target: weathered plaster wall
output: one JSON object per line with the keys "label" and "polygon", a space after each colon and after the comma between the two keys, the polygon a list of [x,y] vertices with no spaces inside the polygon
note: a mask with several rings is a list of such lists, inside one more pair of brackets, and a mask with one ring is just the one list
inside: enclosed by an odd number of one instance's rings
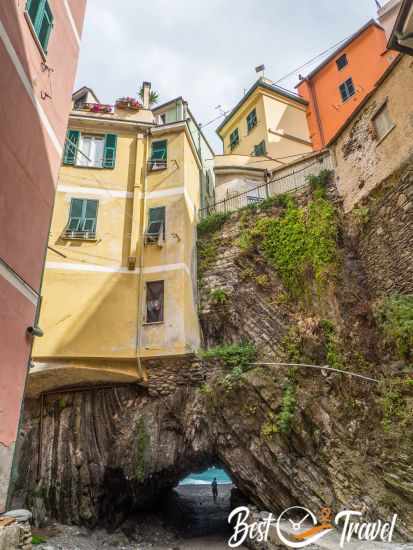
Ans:
{"label": "weathered plaster wall", "polygon": [[[357,203],[383,181],[396,171],[413,153],[413,106],[409,98],[409,90],[413,90],[413,59],[406,55],[398,64],[370,98],[360,112],[338,138],[332,146],[336,157],[338,182],[338,189],[343,198],[345,211],[349,211]],[[388,135],[380,141],[376,139],[372,124],[372,117],[376,111],[386,101],[390,116],[395,125]]]}

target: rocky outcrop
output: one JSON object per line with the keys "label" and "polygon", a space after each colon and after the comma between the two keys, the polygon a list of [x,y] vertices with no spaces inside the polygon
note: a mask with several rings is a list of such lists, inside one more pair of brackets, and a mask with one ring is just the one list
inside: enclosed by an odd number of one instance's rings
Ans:
{"label": "rocky outcrop", "polygon": [[[310,281],[306,301],[291,299],[277,272],[263,259],[259,243],[245,251],[238,242],[243,229],[253,227],[259,217],[281,217],[284,206],[271,205],[267,210],[234,214],[208,239],[215,244],[201,270],[200,315],[206,347],[249,340],[256,347],[259,361],[269,363],[289,362],[332,363],[382,381],[378,383],[325,370],[304,368],[292,370],[282,365],[247,365],[237,369],[224,358],[226,353],[200,360],[195,367],[196,376],[183,379],[169,371],[164,395],[136,386],[96,388],[45,395],[41,400],[27,400],[17,494],[25,495],[29,505],[37,498],[46,504],[47,513],[63,522],[93,526],[101,522],[114,529],[131,513],[158,509],[163,498],[184,476],[212,464],[223,464],[240,491],[260,509],[278,512],[297,504],[317,511],[325,505],[336,511],[346,508],[362,511],[367,519],[386,518],[396,512],[399,516],[397,531],[404,536],[413,535],[412,444],[411,440],[413,389],[405,363],[382,353],[381,338],[371,312],[370,295],[359,254],[346,230],[345,219],[340,222],[337,271],[321,293]],[[305,194],[299,200],[304,204],[312,198]],[[181,380],[175,389],[170,387],[174,380]],[[388,389],[388,380],[399,381]]]}

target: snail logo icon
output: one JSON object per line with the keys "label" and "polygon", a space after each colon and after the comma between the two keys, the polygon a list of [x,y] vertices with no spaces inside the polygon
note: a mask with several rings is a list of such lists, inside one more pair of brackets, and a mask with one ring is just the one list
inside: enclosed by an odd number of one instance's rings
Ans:
{"label": "snail logo icon", "polygon": [[[307,509],[298,506],[294,506],[284,510],[278,518],[276,525],[277,534],[281,542],[291,548],[303,548],[318,541],[334,529],[330,522],[332,517],[331,509],[323,507],[320,511],[320,524],[314,513]],[[287,539],[286,529],[282,529],[281,522],[288,522],[292,528],[292,532]]]}

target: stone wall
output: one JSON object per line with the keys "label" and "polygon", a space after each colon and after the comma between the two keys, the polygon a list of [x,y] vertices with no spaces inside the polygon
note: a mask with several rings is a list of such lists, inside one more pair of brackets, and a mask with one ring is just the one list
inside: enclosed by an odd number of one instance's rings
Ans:
{"label": "stone wall", "polygon": [[148,379],[146,385],[149,395],[154,397],[167,395],[174,392],[180,388],[199,386],[203,383],[217,371],[201,361],[193,355],[179,357],[169,357],[153,359],[147,359],[143,361]]}
{"label": "stone wall", "polygon": [[5,527],[0,527],[0,550],[30,550],[32,547],[31,540],[32,540],[30,523],[26,522],[14,523]]}
{"label": "stone wall", "polygon": [[373,296],[394,293],[413,293],[413,157],[407,164],[387,181],[363,203],[368,219],[361,231],[359,249],[368,280],[370,290]]}
{"label": "stone wall", "polygon": [[[385,180],[391,176],[413,153],[413,105],[409,99],[409,90],[413,89],[413,58],[404,55],[396,64],[384,80],[380,82],[375,91],[361,107],[342,132],[331,145],[336,161],[336,174],[338,178],[338,191],[343,198],[344,210],[349,211],[364,197],[370,193]],[[387,135],[381,139],[377,139],[372,120],[375,114],[385,103],[391,121],[394,125]]]}

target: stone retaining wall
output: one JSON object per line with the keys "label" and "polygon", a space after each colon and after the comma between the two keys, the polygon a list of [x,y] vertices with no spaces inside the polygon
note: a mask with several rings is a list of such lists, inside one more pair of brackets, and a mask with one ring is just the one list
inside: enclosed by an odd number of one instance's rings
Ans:
{"label": "stone retaining wall", "polygon": [[360,253],[366,272],[370,288],[373,296],[395,293],[413,293],[413,158],[400,171],[384,182],[381,187],[366,200],[363,208],[368,208],[368,221],[361,231],[360,240]]}

